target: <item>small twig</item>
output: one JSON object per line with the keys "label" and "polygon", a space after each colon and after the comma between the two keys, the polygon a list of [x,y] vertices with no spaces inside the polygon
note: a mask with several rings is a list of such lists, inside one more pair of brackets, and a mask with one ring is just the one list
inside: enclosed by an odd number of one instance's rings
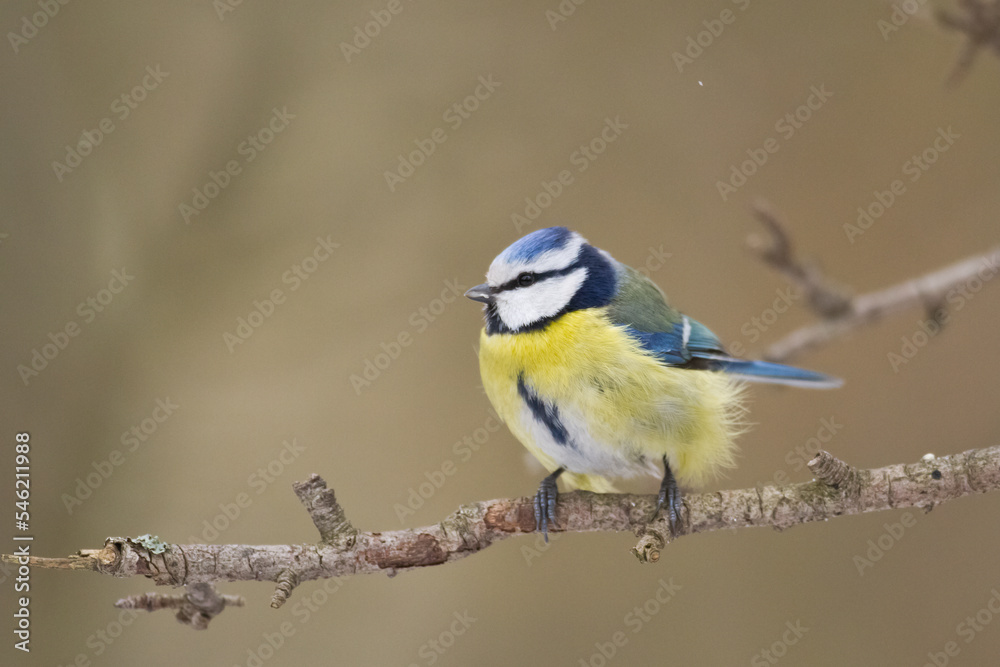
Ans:
{"label": "small twig", "polygon": [[947,85],[956,85],[968,72],[979,51],[983,48],[991,48],[1000,55],[1000,0],[960,0],[961,13],[954,13],[943,10],[936,11],[936,18],[941,26],[962,32],[967,38],[958,59],[947,80]]}
{"label": "small twig", "polygon": [[824,318],[835,318],[845,314],[851,309],[851,301],[844,288],[835,285],[821,273],[818,268],[799,259],[795,255],[791,239],[786,226],[766,200],[758,199],[753,205],[753,212],[769,233],[770,241],[752,234],[747,240],[747,245],[766,263],[783,274],[788,280],[802,290],[811,308]]}
{"label": "small twig", "polygon": [[299,585],[299,578],[297,572],[292,569],[287,569],[278,575],[276,582],[277,585],[271,601],[271,607],[275,609],[279,608],[287,601],[295,587]]}
{"label": "small twig", "polygon": [[199,630],[207,629],[210,620],[222,612],[228,606],[244,606],[245,600],[240,596],[218,594],[213,585],[208,583],[196,583],[188,586],[188,593],[181,595],[169,595],[154,593],[126,597],[115,603],[115,607],[127,609],[142,609],[151,612],[163,609],[177,609],[176,617],[179,622]]}
{"label": "small twig", "polygon": [[352,545],[354,538],[358,532],[346,517],[343,509],[336,499],[334,491],[327,488],[325,481],[317,475],[313,474],[305,482],[296,482],[293,486],[295,493],[306,508],[324,543],[335,544],[348,547]]}

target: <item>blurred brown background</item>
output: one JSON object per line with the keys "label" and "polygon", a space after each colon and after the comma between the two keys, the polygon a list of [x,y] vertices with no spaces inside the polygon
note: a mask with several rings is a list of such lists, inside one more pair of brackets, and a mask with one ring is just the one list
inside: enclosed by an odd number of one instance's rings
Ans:
{"label": "blurred brown background", "polygon": [[[357,526],[374,531],[429,524],[468,501],[533,493],[542,474],[505,429],[493,433],[473,349],[481,326],[480,307],[445,290],[477,284],[494,256],[523,232],[566,223],[628,264],[647,267],[676,305],[752,355],[812,318],[801,305],[756,328],[787,285],[745,251],[745,237],[760,230],[748,209],[755,196],[765,196],[788,217],[801,250],[858,291],[876,289],[988,249],[997,242],[1000,62],[984,54],[960,86],[944,86],[962,39],[918,15],[884,38],[878,26],[893,10],[881,3],[586,3],[552,26],[559,4],[438,2],[368,3],[69,3],[35,31],[25,26],[44,4],[17,0],[0,9],[5,44],[0,50],[4,97],[2,238],[4,531],[9,533],[14,433],[31,432],[33,552],[54,557],[101,545],[105,536],[153,533],[170,542],[285,543],[313,541],[316,533],[289,486],[316,471],[328,480]],[[542,552],[533,536],[510,540],[456,564],[399,575],[303,585],[279,612],[268,608],[271,584],[222,585],[248,599],[197,634],[162,613],[122,619],[113,601],[151,589],[147,582],[35,570],[32,577],[33,650],[29,657],[12,649],[12,580],[3,580],[3,660],[18,664],[126,664],[284,665],[737,664],[842,665],[923,664],[953,640],[960,652],[948,664],[991,664],[1000,646],[1000,623],[966,626],[999,587],[996,493],[914,513],[898,537],[906,512],[882,513],[789,530],[716,533],[679,540],[656,567],[636,564],[630,534],[564,535]],[[797,361],[847,379],[839,392],[753,388],[753,431],[742,438],[742,462],[716,489],[809,478],[794,455],[831,420],[838,425],[826,447],[853,464],[871,467],[998,444],[1000,288],[988,284],[954,314],[948,328],[895,372],[887,359],[920,329],[921,311],[895,317]],[[779,149],[725,202],[715,185],[770,137]],[[898,178],[906,190],[865,233],[850,242],[843,228]],[[537,218],[517,230],[512,219],[564,169],[574,178]],[[384,174],[436,131],[441,142],[412,175],[390,189]],[[903,165],[932,145],[939,128],[961,136],[914,182]],[[412,340],[367,387],[351,386],[366,366],[405,331]],[[239,345],[225,339],[277,288],[284,301]],[[79,331],[26,383],[18,369],[74,322]],[[791,136],[775,124],[807,102],[812,86],[833,93]],[[457,471],[402,520],[398,509],[449,460]],[[628,126],[593,161],[573,155],[600,134],[607,118]],[[689,48],[688,38],[708,45],[679,71],[673,54]],[[373,12],[385,23],[363,48],[344,53],[359,31],[376,33]],[[82,138],[85,155],[70,171],[55,167]],[[859,574],[859,562],[880,539],[889,548]],[[311,260],[319,238],[338,245],[323,262]],[[600,653],[620,630],[626,640],[609,660]],[[662,581],[675,587],[670,602],[653,604]],[[294,632],[267,651],[283,623]],[[653,492],[652,478],[628,487]],[[482,440],[477,452],[455,443]]]}

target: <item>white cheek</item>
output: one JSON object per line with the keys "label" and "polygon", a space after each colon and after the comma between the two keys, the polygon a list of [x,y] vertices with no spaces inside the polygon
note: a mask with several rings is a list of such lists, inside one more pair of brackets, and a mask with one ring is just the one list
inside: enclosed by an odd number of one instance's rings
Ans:
{"label": "white cheek", "polygon": [[496,298],[497,310],[503,322],[510,328],[516,330],[556,314],[568,305],[587,277],[587,269],[582,267],[564,276],[544,280],[530,287],[516,289],[501,293]]}

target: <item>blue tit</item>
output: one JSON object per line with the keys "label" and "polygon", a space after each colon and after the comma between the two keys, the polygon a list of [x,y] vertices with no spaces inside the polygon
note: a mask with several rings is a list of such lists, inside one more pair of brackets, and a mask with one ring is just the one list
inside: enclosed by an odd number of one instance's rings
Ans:
{"label": "blue tit", "polygon": [[538,230],[514,242],[492,261],[485,283],[466,291],[467,298],[483,303],[486,325],[480,336],[480,370],[486,394],[498,414],[518,440],[551,472],[542,482],[533,502],[537,528],[546,534],[555,517],[558,477],[570,487],[605,493],[614,490],[608,478],[630,477],[645,471],[659,476],[659,461],[664,467],[656,514],[666,508],[672,531],[676,529],[683,503],[679,486],[701,485],[722,469],[734,466],[734,437],[746,428],[741,395],[745,380],[817,388],[839,387],[841,381],[826,375],[781,364],[733,358],[709,329],[671,307],[657,284],[562,226]]}

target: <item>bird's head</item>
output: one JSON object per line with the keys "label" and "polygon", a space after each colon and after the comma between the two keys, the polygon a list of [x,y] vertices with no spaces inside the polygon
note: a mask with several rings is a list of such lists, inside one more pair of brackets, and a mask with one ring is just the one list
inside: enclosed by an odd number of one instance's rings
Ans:
{"label": "bird's head", "polygon": [[592,246],[580,235],[564,227],[551,227],[532,232],[513,243],[494,259],[487,273],[487,282],[465,292],[468,298],[484,303],[488,333],[517,333],[543,327],[566,312],[607,305],[615,295],[617,279],[613,260],[607,253]]}

